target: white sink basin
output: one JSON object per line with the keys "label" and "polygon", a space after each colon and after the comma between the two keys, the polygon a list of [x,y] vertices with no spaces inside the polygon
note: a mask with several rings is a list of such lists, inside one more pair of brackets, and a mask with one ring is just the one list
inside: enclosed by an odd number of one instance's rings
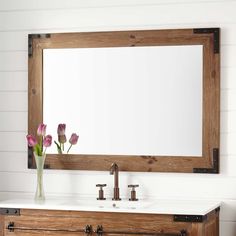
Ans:
{"label": "white sink basin", "polygon": [[[120,200],[122,201],[103,200],[80,200],[74,200],[70,202],[70,204],[75,205],[82,207],[89,207],[103,209],[126,209],[141,209],[146,208],[151,205],[151,202],[141,201],[143,200],[136,201]],[[68,201],[67,203],[64,204],[68,204]]]}

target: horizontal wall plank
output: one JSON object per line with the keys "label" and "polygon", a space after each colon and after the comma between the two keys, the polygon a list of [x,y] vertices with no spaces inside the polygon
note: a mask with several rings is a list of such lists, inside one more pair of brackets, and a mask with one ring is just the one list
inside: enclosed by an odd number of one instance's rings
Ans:
{"label": "horizontal wall plank", "polygon": [[15,51],[11,52],[0,52],[0,71],[25,71],[25,73],[28,69],[28,55],[27,51]]}
{"label": "horizontal wall plank", "polygon": [[220,22],[218,27],[222,28],[221,29],[221,39],[220,37],[221,44],[222,44],[225,45],[223,44],[231,45],[236,43],[236,29],[233,29],[233,24],[225,24],[225,25],[221,23]]}
{"label": "horizontal wall plank", "polygon": [[236,155],[225,156],[221,155],[220,158],[220,173],[227,175],[227,176],[236,177],[236,173],[235,169],[236,163]]}
{"label": "horizontal wall plank", "polygon": [[27,119],[28,113],[26,112],[0,112],[1,121],[0,124],[0,132],[3,131],[21,131],[26,132],[28,124],[27,123]]}
{"label": "horizontal wall plank", "polygon": [[227,200],[229,199],[222,201],[222,208],[220,214],[220,220],[227,221],[236,221],[236,200]]}
{"label": "horizontal wall plank", "polygon": [[188,24],[193,23],[217,22],[226,23],[236,23],[235,12],[236,2],[228,2],[226,5],[224,1],[217,3],[205,3],[203,8],[201,4],[196,3],[192,4],[170,5],[148,6],[144,5],[140,6],[120,7],[111,7],[109,9],[100,8],[68,9],[64,9],[45,11],[32,11],[0,12],[0,30],[20,30],[60,28],[87,26],[102,26],[107,25],[107,21],[111,25],[115,26],[120,25],[132,25],[143,24],[147,25],[162,24],[170,24],[174,22],[177,24],[188,23]]}
{"label": "horizontal wall plank", "polygon": [[22,171],[26,172],[28,171],[27,166],[27,153],[25,152],[0,152],[0,161],[1,163],[0,168],[0,172],[12,172],[13,175],[14,173],[15,172],[22,172]]}
{"label": "horizontal wall plank", "polygon": [[0,72],[1,84],[1,86],[0,91],[27,91],[28,87],[28,74],[29,73],[20,71],[14,72],[8,71],[10,72]]}
{"label": "horizontal wall plank", "polygon": [[[137,195],[141,198],[155,198],[166,199],[170,198],[183,199],[201,199],[216,200],[220,199],[224,201],[228,199],[233,199],[236,194],[236,190],[235,186],[236,178],[221,175],[187,174],[169,174],[165,173],[161,174],[155,173],[128,173],[120,172],[120,191],[123,198],[128,198],[130,193],[127,185],[131,183],[138,183],[140,186]],[[98,183],[106,183],[108,187],[106,189],[106,195],[109,199],[112,195],[113,177],[109,175],[109,171],[101,173],[102,172],[85,172],[81,175],[79,171],[74,171],[78,174],[72,174],[65,171],[56,171],[44,170],[44,184],[46,194],[87,194],[96,196],[97,190],[95,185]],[[0,178],[6,180],[0,182],[0,187],[1,191],[34,192],[36,185],[36,170],[30,170],[27,172],[16,172],[13,174],[10,172],[0,172]],[[150,186],[155,186],[154,188],[150,188]]]}
{"label": "horizontal wall plank", "polygon": [[236,133],[236,111],[230,111],[228,112],[221,112],[221,123],[220,127],[221,133]]}
{"label": "horizontal wall plank", "polygon": [[221,93],[221,111],[229,111],[236,110],[236,90],[222,90]]}
{"label": "horizontal wall plank", "polygon": [[73,8],[96,7],[119,6],[136,5],[147,5],[152,4],[150,5],[169,4],[186,4],[212,2],[212,3],[219,2],[230,2],[233,0],[118,0],[120,1],[112,0],[98,0],[100,1],[94,0],[87,1],[81,0],[72,0],[68,1],[60,0],[42,0],[39,2],[34,2],[30,0],[25,0],[17,1],[13,0],[10,0],[6,1],[1,1],[0,4],[0,10],[3,11],[27,10],[43,9],[66,8]]}
{"label": "horizontal wall plank", "polygon": [[236,133],[230,133],[226,134],[221,134],[220,137],[220,149],[221,155],[236,155],[236,147],[235,143],[236,137]]}
{"label": "horizontal wall plank", "polygon": [[236,171],[232,172],[232,165],[233,167],[236,163],[236,155],[222,155],[221,153],[220,158],[220,174],[224,176],[236,177]]}
{"label": "horizontal wall plank", "polygon": [[0,32],[1,43],[0,47],[0,51],[19,51],[24,50],[24,51],[28,49],[28,32],[22,31],[24,32]]}
{"label": "horizontal wall plank", "polygon": [[27,132],[0,132],[0,148],[1,152],[18,152],[16,151],[23,152],[21,151],[26,152],[27,150],[26,133]]}
{"label": "horizontal wall plank", "polygon": [[224,67],[234,67],[235,69],[236,65],[235,59],[236,47],[234,46],[230,46],[226,45],[228,46],[222,46],[221,49],[221,66]]}
{"label": "horizontal wall plank", "polygon": [[28,109],[27,105],[28,103],[28,96],[27,92],[0,92],[0,111],[27,111]]}
{"label": "horizontal wall plank", "polygon": [[[18,32],[0,32],[1,43],[0,47],[0,51],[27,51],[28,49],[28,34],[31,32],[29,31],[22,31]],[[37,33],[41,33],[39,30]]]}
{"label": "horizontal wall plank", "polygon": [[235,236],[236,234],[235,235],[236,229],[236,222],[221,222],[220,225],[220,236]]}
{"label": "horizontal wall plank", "polygon": [[221,68],[221,89],[236,89],[236,67],[232,68]]}

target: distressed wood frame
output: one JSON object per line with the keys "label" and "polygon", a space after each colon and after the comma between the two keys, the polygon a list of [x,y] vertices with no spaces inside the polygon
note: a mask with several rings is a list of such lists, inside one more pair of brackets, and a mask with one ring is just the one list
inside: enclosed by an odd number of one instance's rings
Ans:
{"label": "distressed wood frame", "polygon": [[[90,155],[70,154],[64,155],[52,154],[48,154],[46,160],[45,168],[52,169],[83,170],[92,170],[107,171],[113,162],[117,163],[121,171],[154,172],[219,173],[219,154],[220,110],[220,28],[201,28],[199,29],[181,29],[159,30],[124,31],[104,32],[63,33],[43,34],[33,34],[29,35],[28,83],[28,132],[32,134],[36,133],[38,124],[43,122],[43,50],[51,48],[66,48],[111,47],[130,47],[162,45],[203,45],[203,124],[202,131],[203,135],[202,146],[202,157],[186,156],[142,156],[112,155]],[[35,164],[31,148],[29,148],[28,155],[28,168],[35,168]]]}

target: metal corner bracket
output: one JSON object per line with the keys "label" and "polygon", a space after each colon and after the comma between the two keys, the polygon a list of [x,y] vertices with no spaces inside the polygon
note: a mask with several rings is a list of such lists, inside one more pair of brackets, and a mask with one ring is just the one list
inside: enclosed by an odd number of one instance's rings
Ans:
{"label": "metal corner bracket", "polygon": [[20,215],[20,209],[16,208],[0,208],[0,215]]}
{"label": "metal corner bracket", "polygon": [[219,148],[214,148],[213,151],[213,167],[211,168],[193,168],[193,173],[200,173],[215,174],[219,173]]}
{"label": "metal corner bracket", "polygon": [[214,52],[215,54],[219,54],[220,50],[220,28],[196,28],[198,29],[193,29],[193,33],[198,34],[213,34],[214,36]]}
{"label": "metal corner bracket", "polygon": [[33,39],[40,38],[50,38],[51,36],[51,34],[47,34],[49,33],[45,34],[29,34],[28,37],[28,56],[31,57],[33,56]]}

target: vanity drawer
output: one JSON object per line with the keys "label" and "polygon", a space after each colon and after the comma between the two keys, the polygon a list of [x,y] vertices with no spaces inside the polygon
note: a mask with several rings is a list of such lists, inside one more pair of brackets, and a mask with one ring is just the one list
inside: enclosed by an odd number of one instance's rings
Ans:
{"label": "vanity drawer", "polygon": [[[90,234],[97,235],[135,235],[136,233],[139,235],[145,234],[147,235],[151,234],[172,233],[177,236],[181,231],[190,229],[192,224],[184,222],[173,222],[173,216],[169,215],[140,214],[122,213],[85,212],[67,211],[55,211],[33,210],[21,210],[21,216],[5,216],[5,223],[4,227],[5,235],[38,235],[41,231],[41,235],[80,235],[78,234],[86,235],[85,230],[87,226],[91,226],[90,230],[91,230]],[[102,232],[98,232],[102,228]]]}
{"label": "vanity drawer", "polygon": [[20,215],[8,215],[4,216],[4,229],[2,235],[9,236],[26,236],[43,235],[48,236],[61,235],[72,236],[76,235],[91,236],[119,236],[123,235],[132,236],[140,235],[151,236],[219,236],[219,211],[215,210],[204,216],[200,220],[190,216],[187,220],[182,216],[177,219],[174,215],[149,214],[129,213],[101,212],[66,211],[46,210],[38,210],[20,209]]}

